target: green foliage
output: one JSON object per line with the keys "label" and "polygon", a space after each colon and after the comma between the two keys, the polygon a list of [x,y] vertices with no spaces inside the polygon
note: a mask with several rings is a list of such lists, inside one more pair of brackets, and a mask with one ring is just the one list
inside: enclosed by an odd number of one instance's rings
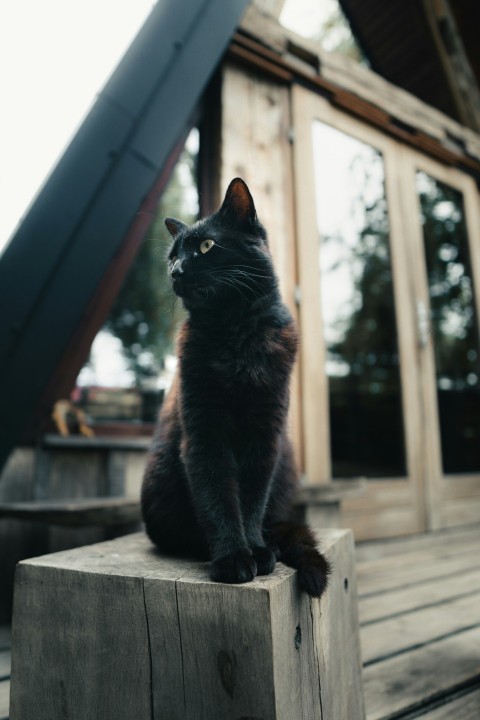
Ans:
{"label": "green foliage", "polygon": [[165,354],[172,352],[176,330],[183,315],[181,305],[172,292],[165,257],[171,239],[163,223],[164,216],[177,216],[187,223],[195,222],[197,214],[196,168],[196,149],[189,149],[188,142],[175,168],[170,181],[160,200],[154,220],[111,310],[104,328],[120,339],[125,357],[135,375],[137,386],[148,377],[156,377],[161,370]]}
{"label": "green foliage", "polygon": [[352,32],[349,24],[338,3],[322,24],[319,30],[312,39],[320,44],[325,50],[342,54],[352,58],[358,62],[366,64],[366,59]]}

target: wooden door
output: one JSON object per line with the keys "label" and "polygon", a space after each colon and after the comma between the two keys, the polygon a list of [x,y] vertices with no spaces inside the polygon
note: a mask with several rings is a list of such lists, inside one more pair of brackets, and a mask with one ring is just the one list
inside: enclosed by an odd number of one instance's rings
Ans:
{"label": "wooden door", "polygon": [[405,238],[409,241],[410,264],[413,278],[419,331],[418,342],[418,362],[423,420],[422,427],[422,465],[425,482],[427,521],[431,529],[476,522],[480,519],[480,354],[479,331],[480,305],[480,230],[479,195],[474,180],[461,172],[441,165],[411,150],[402,148],[402,189],[404,200]]}
{"label": "wooden door", "polygon": [[398,144],[377,131],[333,108],[326,100],[297,86],[293,90],[295,196],[300,298],[302,406],[303,410],[304,468],[308,485],[365,477],[368,481],[364,496],[343,502],[343,524],[354,528],[357,538],[395,535],[421,531],[427,527],[421,440],[422,411],[419,386],[414,290],[404,233],[400,181],[404,168]]}

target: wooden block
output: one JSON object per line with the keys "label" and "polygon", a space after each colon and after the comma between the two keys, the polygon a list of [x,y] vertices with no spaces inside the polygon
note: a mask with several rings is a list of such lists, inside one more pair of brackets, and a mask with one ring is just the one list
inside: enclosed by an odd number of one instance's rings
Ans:
{"label": "wooden block", "polygon": [[5,680],[0,682],[0,720],[8,720],[9,702],[10,682],[9,680]]}
{"label": "wooden block", "polygon": [[329,591],[319,602],[298,591],[295,572],[279,563],[271,576],[258,578],[250,583],[237,586],[213,583],[208,578],[208,565],[160,556],[142,533],[22,562],[17,569],[14,605],[11,705],[10,720],[48,720],[67,716],[71,720],[155,720],[361,720],[365,717],[362,692],[352,535],[348,530],[321,531],[321,547],[335,567]]}

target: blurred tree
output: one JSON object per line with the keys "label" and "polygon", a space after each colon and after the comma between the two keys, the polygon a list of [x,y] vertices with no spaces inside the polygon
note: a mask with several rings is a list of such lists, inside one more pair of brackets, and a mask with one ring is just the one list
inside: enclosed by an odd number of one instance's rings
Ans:
{"label": "blurred tree", "polygon": [[[329,344],[329,354],[338,361],[349,365],[349,376],[361,378],[362,386],[368,391],[372,383],[388,384],[393,379],[390,375],[391,367],[398,367],[398,354],[391,263],[389,249],[389,227],[387,205],[383,182],[383,160],[377,152],[365,146],[362,154],[352,160],[351,171],[357,180],[358,192],[352,203],[351,214],[356,230],[356,241],[343,256],[351,269],[354,285],[352,311],[339,319],[339,341]],[[339,237],[336,242],[346,242]],[[328,236],[323,242],[329,242]],[[371,151],[368,157],[364,154]]]}
{"label": "blurred tree", "polygon": [[431,319],[434,342],[437,376],[441,376],[445,389],[456,387],[461,390],[466,384],[480,386],[477,323],[474,306],[474,291],[465,218],[461,193],[419,171],[417,175],[417,189],[419,193],[430,297]]}
{"label": "blurred tree", "polygon": [[187,223],[195,222],[198,214],[197,179],[196,169],[198,149],[197,130],[190,137],[174,169],[171,179],[160,200],[156,215],[147,237],[143,243],[112,308],[104,328],[121,340],[124,355],[135,375],[137,385],[141,385],[146,378],[159,376],[165,355],[172,351],[176,329],[183,316],[183,311],[180,303],[172,292],[165,257],[171,239],[163,223],[164,216],[177,216]]}
{"label": "blurred tree", "polygon": [[349,24],[338,2],[335,2],[335,5],[328,16],[312,39],[317,42],[328,52],[334,52],[346,55],[350,57],[358,62],[366,64],[366,59],[352,32]]}

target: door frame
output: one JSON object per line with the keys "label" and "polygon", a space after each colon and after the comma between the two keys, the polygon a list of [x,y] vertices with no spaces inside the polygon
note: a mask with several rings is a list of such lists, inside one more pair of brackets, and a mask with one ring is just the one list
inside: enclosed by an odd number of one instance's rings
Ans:
{"label": "door frame", "polygon": [[[426,345],[418,351],[419,359],[418,363],[422,404],[424,416],[425,478],[427,521],[428,529],[438,529],[477,521],[480,516],[480,473],[445,474],[443,471],[433,338],[430,331]],[[403,146],[401,150],[402,181],[405,209],[404,215],[405,237],[408,245],[416,298],[423,303],[430,318],[430,301],[423,235],[420,219],[419,199],[415,189],[415,172],[420,169],[435,179],[457,190],[462,194],[467,232],[478,329],[480,337],[480,245],[473,240],[480,237],[480,198],[474,179],[459,170],[445,166],[413,149]]]}
{"label": "door frame", "polygon": [[385,171],[385,184],[390,230],[390,246],[400,363],[406,470],[406,476],[368,480],[366,491],[361,497],[345,500],[342,505],[342,522],[354,529],[357,539],[419,532],[427,528],[421,445],[422,416],[419,401],[416,321],[413,301],[414,289],[408,267],[409,256],[405,246],[400,189],[397,183],[402,169],[397,142],[370,126],[333,107],[326,99],[294,84],[292,91],[292,114],[295,131],[295,140],[293,152],[296,202],[296,225],[299,283],[301,290],[300,310],[302,407],[304,440],[304,466],[308,484],[315,485],[332,482],[330,455],[328,378],[325,371],[326,349],[324,339],[321,309],[312,131],[312,121],[317,119],[376,148],[382,153]]}

